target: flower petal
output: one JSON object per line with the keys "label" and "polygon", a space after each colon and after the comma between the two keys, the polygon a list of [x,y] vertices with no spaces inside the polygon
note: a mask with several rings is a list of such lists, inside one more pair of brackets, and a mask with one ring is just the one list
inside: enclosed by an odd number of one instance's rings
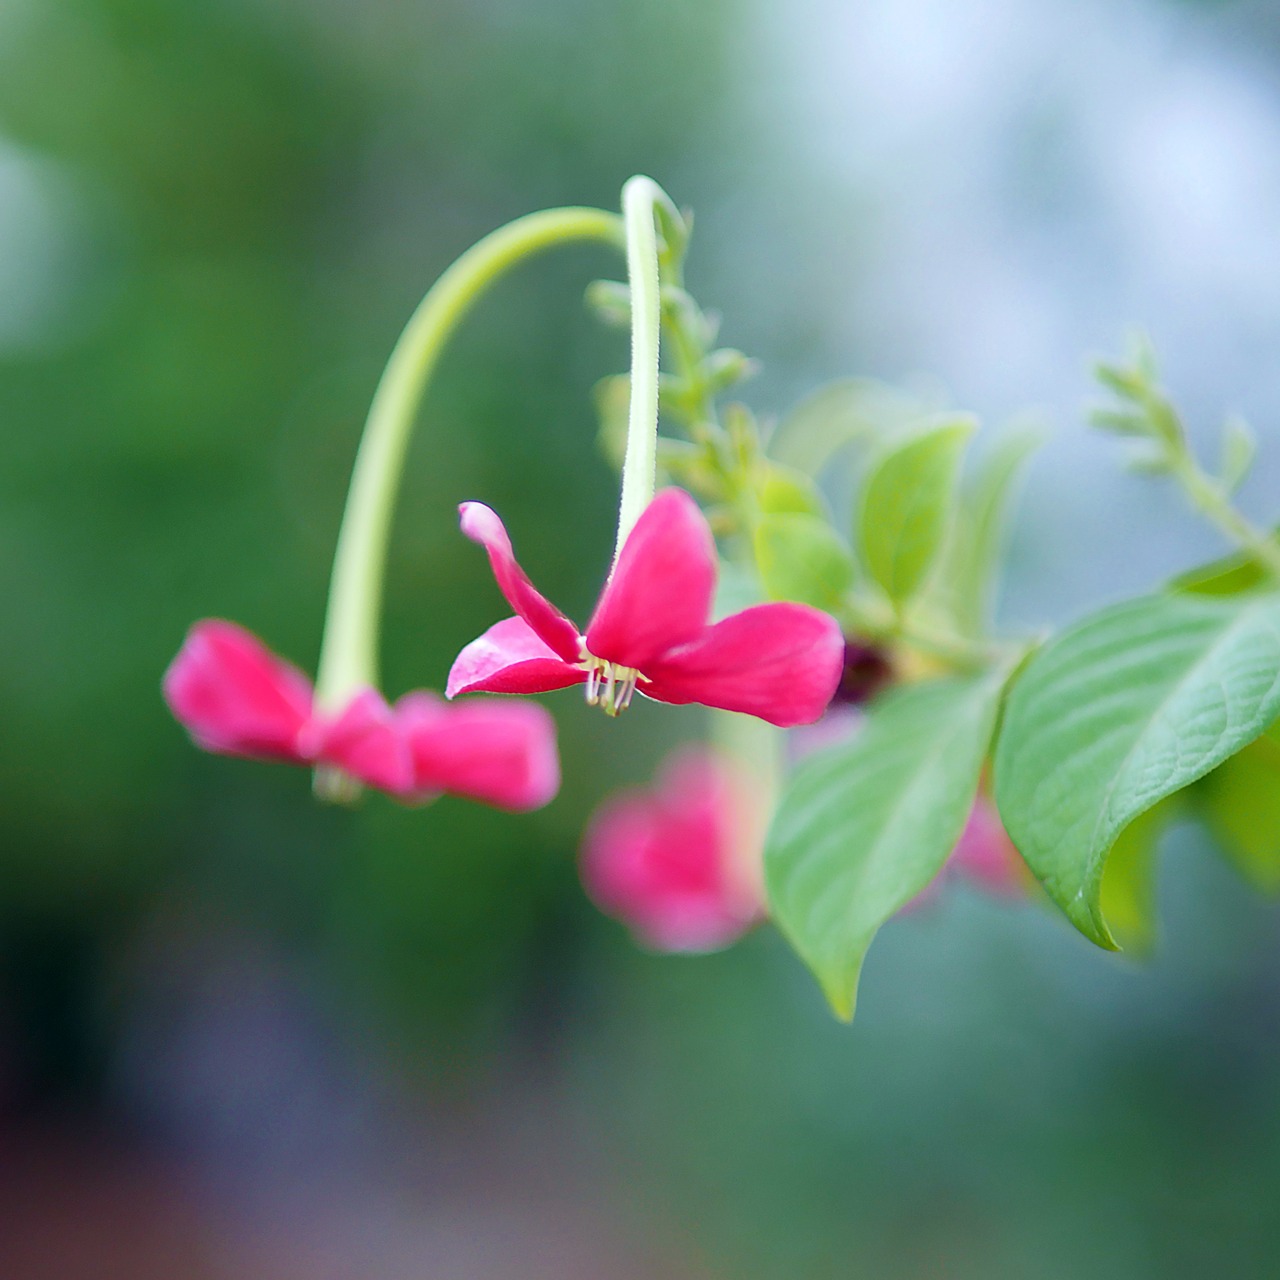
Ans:
{"label": "flower petal", "polygon": [[522,618],[514,617],[500,621],[463,649],[452,666],[446,685],[446,696],[452,698],[461,693],[476,692],[529,694],[555,690],[586,681],[586,671],[561,659]]}
{"label": "flower petal", "polygon": [[576,626],[538,592],[516,560],[510,539],[500,518],[491,508],[480,502],[465,502],[459,506],[460,526],[463,533],[486,550],[498,586],[510,605],[554,653],[566,661],[575,662],[579,657],[579,634]]}
{"label": "flower petal", "polygon": [[807,605],[784,602],[753,606],[706,629],[697,639],[647,667],[638,690],[653,699],[675,704],[698,703],[712,707],[751,714],[782,728],[813,723],[824,713],[838,684],[843,666],[844,642],[837,622],[828,615]]}
{"label": "flower petal", "polygon": [[465,796],[509,810],[522,811],[543,807],[559,790],[560,776],[554,721],[545,708],[529,702],[498,702],[481,699],[451,706],[430,693],[419,691],[401,697],[395,709],[411,752],[414,791],[423,796],[442,791]]}
{"label": "flower petal", "polygon": [[627,538],[585,633],[588,651],[597,657],[641,670],[670,649],[694,640],[707,624],[716,585],[717,571],[715,544],[706,520],[693,498],[678,488],[661,491],[643,512]]}
{"label": "flower petal", "polygon": [[761,900],[741,862],[749,852],[738,841],[743,797],[722,764],[707,752],[692,748],[674,754],[665,765],[653,790],[621,792],[599,807],[584,836],[580,869],[587,893],[602,910],[626,923],[641,942],[660,951],[707,951],[729,945],[761,916]]}
{"label": "flower petal", "polygon": [[313,697],[311,683],[301,671],[273,654],[260,640],[238,625],[216,618],[196,622],[164,676],[161,689],[173,714],[203,749],[223,754],[301,761],[307,759],[298,746],[299,734],[311,715]]}
{"label": "flower petal", "polygon": [[340,769],[370,786],[401,796],[412,794],[415,788],[411,755],[405,735],[395,714],[380,694],[370,688],[356,694],[341,713],[333,717],[317,717],[303,738],[310,743],[316,759]]}

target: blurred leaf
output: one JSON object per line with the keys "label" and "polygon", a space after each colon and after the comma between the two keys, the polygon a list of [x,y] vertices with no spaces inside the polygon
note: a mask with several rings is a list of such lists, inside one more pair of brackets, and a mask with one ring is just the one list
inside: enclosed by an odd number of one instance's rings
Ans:
{"label": "blurred leaf", "polygon": [[789,600],[809,604],[838,616],[842,611],[846,594],[854,582],[855,568],[851,554],[827,521],[808,514],[767,515],[757,523],[754,533],[754,550],[766,596],[773,600]]}
{"label": "blurred leaf", "polygon": [[769,452],[772,457],[811,475],[817,475],[833,454],[854,441],[882,438],[921,418],[928,410],[921,402],[873,379],[851,378],[829,383],[802,400],[777,426],[770,441]]}
{"label": "blurred leaf", "polygon": [[1193,792],[1201,813],[1233,863],[1250,882],[1265,893],[1280,893],[1280,726],[1274,725],[1202,779]]}
{"label": "blurred leaf", "polygon": [[629,286],[625,283],[606,279],[592,281],[585,291],[586,304],[604,324],[610,327],[624,329],[629,328],[631,315]]}
{"label": "blurred leaf", "polygon": [[1244,418],[1233,416],[1224,425],[1220,466],[1220,481],[1228,494],[1234,494],[1247,477],[1252,467],[1257,447],[1256,435]]}
{"label": "blurred leaf", "polygon": [[926,886],[943,865],[959,837],[973,803],[999,705],[1004,674],[948,679],[903,688],[874,703],[853,739],[811,757],[798,768],[782,798],[767,841],[765,860],[769,900],[779,926],[818,978],[837,1016],[851,1018],[863,958],[879,927]]}
{"label": "blurred leaf", "polygon": [[1176,811],[1179,798],[1174,796],[1166,799],[1133,820],[1120,834],[1107,857],[1100,890],[1101,911],[1123,949],[1145,952],[1150,950],[1155,936],[1155,859],[1159,840]]}
{"label": "blurred leaf", "polygon": [[921,587],[936,562],[952,522],[955,496],[963,451],[977,424],[969,417],[954,416],[941,419],[880,456],[867,477],[857,518],[859,546],[866,569],[895,602],[906,601]]}
{"label": "blurred leaf", "polygon": [[765,514],[808,514],[819,517],[825,516],[826,504],[815,482],[802,472],[763,458],[754,470],[758,505]]}
{"label": "blurred leaf", "polygon": [[1115,947],[1099,901],[1105,858],[1126,826],[1157,803],[1205,774],[1259,734],[1280,711],[1280,593],[1230,597],[1150,596],[1120,604],[1082,621],[1032,657],[1011,690],[995,755],[995,791],[1003,822],[1025,860],[1076,927],[1101,946]]}
{"label": "blurred leaf", "polygon": [[959,505],[954,533],[946,552],[944,587],[954,602],[953,613],[960,628],[971,634],[981,634],[991,622],[998,565],[1011,500],[1025,464],[1043,442],[1043,433],[1030,428],[1008,432],[982,461],[971,483],[966,486]]}
{"label": "blurred leaf", "polygon": [[[1187,571],[1170,580],[1166,589],[1174,592],[1207,595],[1233,595],[1267,585],[1268,577],[1266,571],[1245,551],[1236,551],[1206,564]],[[1280,540],[1273,532],[1273,539]]]}
{"label": "blurred leaf", "polygon": [[601,378],[593,387],[593,397],[599,424],[598,443],[605,458],[617,471],[621,471],[626,450],[630,388],[628,375],[622,374]]}

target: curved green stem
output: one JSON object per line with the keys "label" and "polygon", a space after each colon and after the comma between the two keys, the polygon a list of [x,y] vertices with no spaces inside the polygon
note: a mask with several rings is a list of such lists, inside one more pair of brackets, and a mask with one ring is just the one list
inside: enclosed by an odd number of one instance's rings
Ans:
{"label": "curved green stem", "polygon": [[646,176],[632,177],[623,188],[622,200],[631,309],[631,368],[627,442],[622,475],[622,487],[615,559],[639,517],[654,496],[656,484],[656,454],[658,429],[661,304],[660,268],[656,219],[660,207],[677,221],[681,215],[660,187]]}
{"label": "curved green stem", "polygon": [[377,645],[385,559],[393,509],[408,443],[423,393],[444,346],[460,319],[487,288],[513,266],[543,249],[576,241],[597,241],[623,248],[625,227],[618,215],[599,210],[569,207],[544,211],[520,218],[483,238],[449,267],[423,299],[399,339],[376,390],[358,452],[334,560],[317,681],[317,704],[335,709],[361,687],[378,685]]}

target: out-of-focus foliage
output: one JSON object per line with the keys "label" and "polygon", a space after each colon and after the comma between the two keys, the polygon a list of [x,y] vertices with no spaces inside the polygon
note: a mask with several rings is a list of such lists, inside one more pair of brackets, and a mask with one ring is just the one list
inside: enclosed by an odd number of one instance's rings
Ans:
{"label": "out-of-focus foliage", "polygon": [[[332,545],[359,427],[381,364],[415,301],[452,256],[503,219],[547,203],[613,203],[632,169],[672,170],[691,119],[713,133],[727,104],[722,29],[730,9],[652,1],[613,15],[582,3],[523,10],[497,5],[190,5],[171,0],[44,0],[0,13],[0,145],[23,165],[56,171],[66,219],[80,235],[58,281],[66,314],[33,345],[0,348],[0,650],[1,911],[77,920],[91,938],[119,933],[162,883],[338,955],[359,976],[351,998],[400,1007],[399,1026],[418,1027],[424,1011],[465,1013],[497,995],[520,1001],[526,960],[551,914],[579,911],[567,847],[616,759],[594,724],[571,723],[565,744],[570,784],[557,809],[530,824],[445,802],[426,820],[371,804],[357,816],[313,810],[303,777],[202,758],[188,750],[157,696],[157,679],[193,618],[218,614],[243,620],[302,666],[313,669]],[[493,613],[493,587],[455,526],[455,502],[477,496],[503,506],[551,592],[570,603],[591,598],[606,564],[614,480],[592,451],[589,388],[619,344],[582,316],[581,290],[609,257],[586,249],[539,266],[489,300],[450,353],[415,447],[391,555],[386,664],[389,689],[441,684],[451,656]]]}

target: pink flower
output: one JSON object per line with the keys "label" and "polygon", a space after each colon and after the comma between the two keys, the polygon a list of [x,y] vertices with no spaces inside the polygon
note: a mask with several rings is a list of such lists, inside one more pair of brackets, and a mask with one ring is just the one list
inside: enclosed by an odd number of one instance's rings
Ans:
{"label": "pink flower", "polygon": [[717,576],[715,545],[708,524],[693,499],[681,489],[666,489],[649,504],[626,540],[584,635],[536,590],[517,562],[507,532],[495,511],[473,501],[460,506],[462,532],[486,549],[500,590],[517,614],[496,624],[461,652],[450,671],[446,692],[537,693],[585,683],[588,701],[615,715],[626,707],[637,689],[650,699],[675,704],[695,703],[755,715],[782,728],[816,721],[827,707],[841,677],[845,647],[837,622],[819,610],[797,603],[763,603],[708,625]]}
{"label": "pink flower", "polygon": [[357,693],[337,715],[316,710],[311,683],[300,670],[276,656],[247,630],[227,621],[205,620],[194,625],[163,679],[163,692],[170,709],[200,747],[215,753],[332,766],[371,786],[412,802],[425,802],[446,791],[517,811],[546,805],[559,788],[559,769],[553,722],[543,708],[526,702],[512,704],[478,700],[452,706],[424,690],[407,694],[392,707],[372,688]]}
{"label": "pink flower", "polygon": [[751,802],[724,764],[709,751],[695,747],[673,752],[661,770],[653,789],[619,793],[600,806],[584,834],[580,870],[588,895],[606,913],[624,921],[641,942],[659,951],[704,952],[728,946],[764,914],[758,876],[752,869]]}

